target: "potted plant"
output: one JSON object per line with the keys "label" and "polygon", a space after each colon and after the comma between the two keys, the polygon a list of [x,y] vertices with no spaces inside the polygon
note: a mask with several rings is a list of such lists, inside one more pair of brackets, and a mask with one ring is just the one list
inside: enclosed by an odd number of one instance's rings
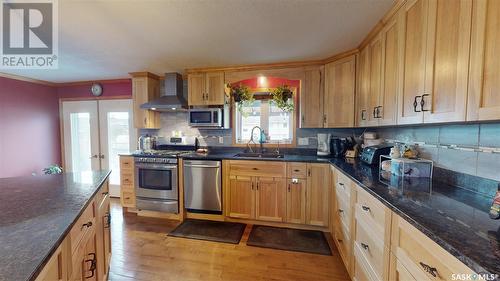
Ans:
{"label": "potted plant", "polygon": [[61,174],[63,171],[62,167],[59,166],[55,164],[43,169],[44,174],[48,175],[57,174]]}
{"label": "potted plant", "polygon": [[277,107],[281,109],[285,112],[290,112],[294,110],[294,104],[290,101],[292,101],[293,94],[288,85],[282,85],[284,86],[279,86],[272,91],[271,94],[273,102],[276,103]]}
{"label": "potted plant", "polygon": [[250,91],[248,87],[240,83],[239,85],[232,85],[228,83],[225,87],[229,89],[230,95],[234,101],[237,105],[239,111],[244,115],[243,107],[251,105],[254,101],[255,100],[252,93]]}

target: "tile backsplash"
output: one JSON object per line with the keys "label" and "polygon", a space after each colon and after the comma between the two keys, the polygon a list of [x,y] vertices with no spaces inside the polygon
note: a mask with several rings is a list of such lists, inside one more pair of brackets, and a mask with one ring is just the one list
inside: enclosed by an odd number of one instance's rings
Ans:
{"label": "tile backsplash", "polygon": [[[485,123],[483,124],[454,124],[398,127],[334,129],[297,129],[298,148],[317,148],[317,133],[331,133],[334,137],[361,136],[365,130],[377,132],[380,137],[404,143],[416,144],[421,157],[435,161],[436,166],[458,172],[500,181],[500,123]],[[162,129],[156,130],[141,130],[140,134],[152,134],[165,137],[171,136],[173,131],[182,131],[185,136],[198,136],[201,146],[232,146],[232,130],[202,129],[189,127],[187,119],[187,112],[166,112],[161,114]]]}
{"label": "tile backsplash", "polygon": [[434,161],[436,166],[462,173],[468,174],[500,181],[500,123],[487,123],[483,124],[438,125],[405,127],[394,127],[371,129],[367,131],[375,131],[383,138],[405,143],[416,144],[422,158],[430,159]]}

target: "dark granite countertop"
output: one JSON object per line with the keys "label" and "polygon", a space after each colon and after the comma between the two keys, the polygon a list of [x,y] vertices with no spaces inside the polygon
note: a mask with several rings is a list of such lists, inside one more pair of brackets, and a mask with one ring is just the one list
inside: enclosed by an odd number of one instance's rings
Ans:
{"label": "dark granite countertop", "polygon": [[192,160],[245,160],[275,161],[296,162],[321,163],[329,163],[330,158],[320,157],[313,155],[284,154],[284,158],[267,158],[245,157],[234,157],[239,152],[226,152],[218,151],[204,154],[202,153],[194,153],[184,154],[179,157],[187,160],[191,159]]}
{"label": "dark granite countertop", "polygon": [[370,166],[353,159],[333,158],[324,158],[310,155],[285,154],[285,158],[271,159],[233,157],[238,151],[216,151],[206,154],[193,153],[182,155],[182,159],[217,160],[229,159],[240,160],[283,161],[325,163],[330,163],[340,170],[397,214],[406,220],[462,262],[478,273],[487,273],[500,274],[500,220],[489,219],[488,212],[493,199],[478,193],[442,182],[436,177],[432,180],[424,178],[413,178],[407,181],[403,182],[392,179],[387,180],[380,178],[378,168]]}
{"label": "dark granite countertop", "polygon": [[393,179],[386,180],[379,177],[378,167],[370,167],[359,161],[351,161],[343,159],[330,159],[332,164],[391,209],[477,273],[500,274],[500,220],[489,219],[488,212],[492,202],[492,198],[471,191],[463,188],[453,186],[442,182],[436,177],[431,180],[424,178],[412,178],[403,182]]}
{"label": "dark granite countertop", "polygon": [[35,176],[0,179],[0,277],[0,281],[21,281],[34,279],[60,244],[76,220],[111,172],[107,171],[96,171],[85,175],[70,173],[59,175]]}

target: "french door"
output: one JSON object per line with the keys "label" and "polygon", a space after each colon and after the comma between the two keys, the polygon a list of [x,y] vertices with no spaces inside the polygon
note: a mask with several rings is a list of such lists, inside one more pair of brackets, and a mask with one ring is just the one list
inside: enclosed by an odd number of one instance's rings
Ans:
{"label": "french door", "polygon": [[132,152],[136,147],[136,132],[133,127],[132,104],[131,100],[94,100],[90,101],[66,101],[62,102],[64,141],[64,167],[66,172],[74,172],[81,182],[90,181],[89,177],[92,170],[108,169],[112,170],[110,177],[110,192],[111,196],[119,196],[120,192],[120,175],[119,154]]}

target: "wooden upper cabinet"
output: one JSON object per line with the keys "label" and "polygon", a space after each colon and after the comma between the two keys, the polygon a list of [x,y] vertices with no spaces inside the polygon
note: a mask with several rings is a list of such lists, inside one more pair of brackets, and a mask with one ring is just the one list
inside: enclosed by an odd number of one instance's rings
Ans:
{"label": "wooden upper cabinet", "polygon": [[404,60],[404,68],[402,72],[403,82],[403,88],[399,98],[399,109],[398,120],[399,124],[418,123],[452,122],[465,121],[467,97],[467,82],[468,72],[472,1],[438,0],[439,1],[419,0],[407,2],[400,16],[405,30],[401,36],[404,41],[404,50],[401,55]]}
{"label": "wooden upper cabinet", "polygon": [[224,105],[225,101],[224,82],[224,72],[212,72],[206,74],[206,80],[205,78],[206,83],[207,101],[207,105]]}
{"label": "wooden upper cabinet", "polygon": [[203,73],[199,74],[189,74],[188,77],[188,102],[189,106],[198,106],[205,105],[205,90],[206,84],[205,79],[205,75],[206,74]]}
{"label": "wooden upper cabinet", "polygon": [[236,218],[252,219],[255,218],[255,193],[254,191],[255,181],[253,177],[239,176],[230,176],[229,183],[229,205],[228,216]]}
{"label": "wooden upper cabinet", "polygon": [[318,68],[316,69],[309,69],[305,71],[305,75],[304,82],[303,92],[301,93],[300,102],[301,119],[300,126],[302,128],[322,128],[324,123],[323,114],[323,97],[322,74],[322,68]]}
{"label": "wooden upper cabinet", "polygon": [[356,80],[357,82],[356,107],[356,122],[358,127],[364,127],[368,125],[368,116],[369,112],[368,107],[369,107],[368,100],[370,92],[370,50],[369,46],[367,46],[361,50],[358,57],[357,74]]}
{"label": "wooden upper cabinet", "polygon": [[493,120],[500,119],[500,41],[500,1],[494,0],[478,0],[474,2],[472,21],[471,58],[469,80],[469,84],[467,120],[471,121],[480,120]]}
{"label": "wooden upper cabinet", "polygon": [[406,3],[399,15],[404,31],[401,35],[404,42],[404,51],[400,55],[404,65],[402,76],[403,89],[400,93],[398,107],[398,124],[414,124],[423,122],[423,115],[420,109],[420,103],[425,90],[424,84],[425,82],[426,50],[427,20],[428,0],[413,0]]}
{"label": "wooden upper cabinet", "polygon": [[[457,122],[466,120],[466,112],[469,60],[471,19],[472,15],[472,1],[440,0],[436,1],[429,1],[428,25],[425,92],[423,98],[424,123],[440,122]],[[497,101],[500,107],[500,98],[496,95]],[[494,68],[498,73],[498,64]],[[497,24],[495,31],[499,28]]]}
{"label": "wooden upper cabinet", "polygon": [[380,99],[382,87],[383,69],[383,60],[382,54],[383,56],[382,33],[369,44],[370,60],[370,69],[369,90],[369,94],[368,96],[366,125],[378,125],[379,111]]}
{"label": "wooden upper cabinet", "polygon": [[351,56],[325,65],[325,88],[324,103],[325,127],[329,128],[340,127],[353,127],[355,114],[354,110],[355,88],[355,56]]}
{"label": "wooden upper cabinet", "polygon": [[159,80],[157,76],[153,74],[145,72],[139,73],[131,73],[132,77],[132,90],[133,102],[134,124],[135,128],[150,129],[157,129],[161,127],[160,122],[160,113],[155,111],[143,109],[140,108],[141,105],[159,97],[160,93],[160,89]]}
{"label": "wooden upper cabinet", "polygon": [[329,221],[330,177],[330,166],[327,164],[316,164],[312,163],[307,165],[308,172],[307,177],[307,189],[306,194],[307,198],[306,205],[306,223],[311,225],[322,226],[328,226]]}
{"label": "wooden upper cabinet", "polygon": [[188,100],[189,106],[196,106],[219,105],[224,105],[225,100],[224,95],[224,72],[209,72],[207,73],[197,73],[188,75]]}
{"label": "wooden upper cabinet", "polygon": [[387,24],[385,28],[382,31],[382,46],[383,54],[382,61],[383,73],[381,89],[382,89],[379,98],[379,103],[376,112],[378,116],[378,125],[393,125],[397,123],[397,98],[400,91],[399,75],[399,71],[402,65],[399,54],[401,51],[402,44],[400,36],[401,28],[400,23],[397,18],[395,18]]}
{"label": "wooden upper cabinet", "polygon": [[286,187],[285,179],[277,178],[271,178],[259,177],[256,183],[256,219],[268,221],[283,222],[285,221],[286,213],[286,194],[285,185]]}

